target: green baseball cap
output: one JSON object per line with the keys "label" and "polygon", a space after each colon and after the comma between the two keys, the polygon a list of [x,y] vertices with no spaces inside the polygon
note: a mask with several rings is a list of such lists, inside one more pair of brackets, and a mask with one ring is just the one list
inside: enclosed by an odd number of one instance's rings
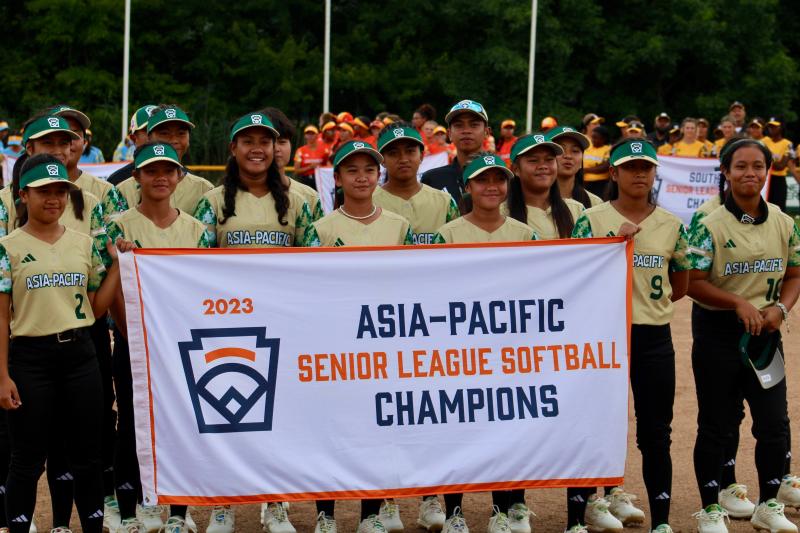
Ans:
{"label": "green baseball cap", "polygon": [[445,117],[445,122],[449,125],[453,118],[458,115],[464,113],[471,113],[477,115],[488,124],[488,115],[484,107],[479,103],[475,101],[466,99],[468,100],[463,100],[454,105],[449,111]]}
{"label": "green baseball cap", "polygon": [[132,116],[130,123],[130,133],[143,129],[147,127],[150,114],[157,106],[151,104],[140,107]]}
{"label": "green baseball cap", "polygon": [[134,158],[134,165],[137,170],[151,163],[159,161],[165,161],[173,163],[182,169],[177,153],[171,145],[162,143],[147,145],[136,151]]}
{"label": "green baseball cap", "polygon": [[29,124],[25,128],[22,141],[23,147],[30,140],[37,139],[52,133],[61,132],[65,133],[72,139],[80,139],[79,135],[71,130],[68,123],[62,116],[41,116]]}
{"label": "green baseball cap", "polygon": [[378,140],[378,151],[382,153],[387,146],[396,141],[404,139],[410,140],[417,143],[424,148],[424,143],[420,134],[414,127],[404,127],[400,126],[394,127],[389,126],[382,132]]}
{"label": "green baseball cap", "polygon": [[91,121],[87,115],[76,109],[69,106],[56,106],[49,109],[48,112],[52,115],[75,119],[82,127],[85,130],[89,129],[91,125]]}
{"label": "green baseball cap", "polygon": [[279,133],[271,121],[266,115],[259,113],[253,113],[244,116],[237,120],[231,129],[230,140],[232,143],[237,133],[247,128],[256,127],[266,129],[271,132],[276,139],[279,135]]}
{"label": "green baseball cap", "polygon": [[171,107],[164,109],[154,110],[148,119],[147,124],[147,132],[149,133],[156,127],[167,122],[178,122],[186,124],[193,129],[195,126],[189,119],[188,115],[181,109],[177,107]]}
{"label": "green baseball cap", "polygon": [[80,188],[76,184],[72,183],[69,179],[66,167],[58,161],[39,164],[33,167],[24,172],[20,177],[19,184],[20,190],[29,187],[40,187],[55,183],[66,183],[71,187],[76,189]]}
{"label": "green baseball cap", "polygon": [[655,148],[651,143],[637,139],[631,139],[619,145],[611,151],[610,158],[610,166],[618,166],[627,162],[638,159],[643,159],[657,166],[659,165],[657,156],[657,152]]}
{"label": "green baseball cap", "polygon": [[474,178],[487,170],[494,168],[502,170],[509,180],[513,177],[513,172],[507,168],[503,160],[499,157],[492,154],[478,155],[475,159],[468,164],[463,173],[463,180],[465,185],[469,180]]}
{"label": "green baseball cap", "polygon": [[566,126],[559,126],[548,131],[545,136],[547,140],[556,142],[558,138],[570,138],[576,141],[581,147],[584,150],[589,147],[590,143],[589,139],[583,134],[573,128]]}
{"label": "green baseball cap", "polygon": [[349,141],[340,147],[335,155],[333,167],[335,171],[341,163],[349,156],[359,153],[364,153],[372,157],[379,164],[383,163],[383,156],[369,144],[362,141]]}
{"label": "green baseball cap", "polygon": [[546,147],[552,150],[556,156],[563,154],[563,148],[558,144],[548,139],[546,134],[540,133],[532,133],[534,134],[527,135],[518,139],[512,147],[510,155],[511,162],[515,162],[519,156],[537,147]]}

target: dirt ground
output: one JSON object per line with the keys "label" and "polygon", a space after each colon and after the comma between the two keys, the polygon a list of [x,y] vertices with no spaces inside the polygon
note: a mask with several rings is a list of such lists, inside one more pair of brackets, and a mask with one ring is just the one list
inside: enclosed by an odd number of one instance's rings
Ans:
{"label": "dirt ground", "polygon": [[[671,525],[676,533],[696,531],[696,521],[691,515],[701,507],[693,471],[692,453],[696,431],[696,403],[690,356],[691,345],[690,314],[691,303],[687,298],[677,303],[672,328],[677,364],[677,383],[674,414],[672,456],[674,473],[671,518]],[[534,533],[563,532],[566,520],[566,504],[565,489],[527,490],[527,505],[537,514],[532,523]],[[790,334],[784,336],[789,394],[788,400],[790,416],[793,421],[800,420],[800,365],[795,361],[800,355],[800,319],[795,311],[790,323],[794,326]],[[649,518],[646,494],[641,476],[641,458],[634,441],[634,423],[631,398],[629,418],[630,419],[625,489],[639,496],[639,502]],[[742,427],[737,473],[738,481],[750,487],[753,500],[757,495],[757,485],[754,464],[754,441],[750,432],[751,424],[749,414]],[[465,495],[464,508],[468,526],[476,533],[485,531],[489,517],[491,502],[489,493],[475,493]],[[314,502],[292,503],[289,517],[299,533],[313,533],[315,519]],[[359,506],[358,501],[339,501],[336,508],[338,531],[342,533],[355,533],[358,524]],[[236,532],[241,533],[254,533],[260,531],[259,505],[236,506]],[[36,515],[39,531],[47,531],[46,526],[50,526],[49,498],[45,483],[41,482]],[[416,524],[418,501],[411,499],[400,500],[401,516],[408,532],[418,530]],[[199,527],[199,532],[204,532],[210,512],[202,508],[193,508],[191,512]],[[730,533],[754,531],[748,521],[731,521],[729,528]],[[800,524],[800,513],[787,509],[787,517]],[[794,430],[792,450],[798,450],[800,431]],[[647,520],[643,527],[628,529],[632,532],[647,533],[650,524]],[[77,533],[80,529],[73,514],[73,525]],[[800,472],[799,465],[794,473]]]}

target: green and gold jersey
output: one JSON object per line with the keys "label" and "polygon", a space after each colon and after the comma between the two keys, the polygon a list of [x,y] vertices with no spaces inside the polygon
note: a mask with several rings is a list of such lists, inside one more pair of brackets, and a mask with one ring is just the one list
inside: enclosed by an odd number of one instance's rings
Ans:
{"label": "green and gold jersey", "polygon": [[[540,240],[551,240],[560,238],[552,214],[552,210],[550,206],[545,210],[532,206],[526,205],[527,217],[527,225],[533,228]],[[579,202],[568,198],[563,199],[570,212],[573,222],[577,221],[584,210],[584,206]],[[509,217],[509,210],[507,202],[501,205],[501,213]]]}
{"label": "green and gold jersey", "polygon": [[590,200],[590,203],[591,207],[596,207],[594,206],[600,205],[604,203],[604,200],[600,197],[587,190],[586,192]]}
{"label": "green and gold jersey", "polygon": [[327,247],[350,246],[385,246],[408,245],[414,244],[410,223],[401,216],[383,209],[377,219],[368,224],[347,217],[337,209],[309,226],[304,239],[304,245],[315,247],[323,246]]}
{"label": "green and gold jersey", "polygon": [[178,216],[168,228],[162,228],[156,225],[136,208],[132,208],[110,223],[108,230],[110,238],[115,241],[118,237],[131,242],[142,248],[210,248],[204,225],[189,215],[181,211]]}
{"label": "green and gold jersey", "polygon": [[[757,220],[753,223],[743,223],[726,205],[715,210],[701,220],[691,238],[690,244],[692,268],[708,273],[708,282],[723,290],[740,296],[760,310],[778,301],[780,286],[787,268],[800,266],[800,233],[791,218],[774,205],[761,202],[767,208],[765,220]],[[697,302],[706,309],[716,308]]]}
{"label": "green and gold jersey", "polygon": [[499,228],[492,232],[488,232],[462,217],[450,222],[441,227],[434,238],[434,244],[465,243],[510,242],[537,240],[538,236],[531,227],[510,217],[506,217],[504,222]]}
{"label": "green and gold jersey", "polygon": [[107,223],[115,218],[128,209],[127,203],[115,186],[106,181],[86,172],[81,172],[80,176],[73,182],[83,190],[90,193],[99,199],[102,206],[104,218],[104,222]]}
{"label": "green and gold jersey", "polygon": [[[634,324],[661,325],[669,323],[673,315],[672,290],[669,278],[669,271],[686,271],[692,267],[688,257],[688,240],[686,231],[679,218],[657,206],[654,211],[638,225],[641,229],[634,237],[632,318]],[[623,223],[633,223],[623,217],[609,202],[586,210],[576,223],[573,233],[573,238],[583,238],[615,236]]]}
{"label": "green and gold jersey", "polygon": [[[189,213],[193,213],[203,195],[215,187],[208,180],[190,173],[187,173],[178,183],[171,197],[170,204],[184,212]],[[119,184],[118,189],[120,193],[124,198],[129,209],[138,205],[141,201],[140,188],[133,175]]]}
{"label": "green and gold jersey", "polygon": [[316,190],[308,186],[293,179],[290,179],[290,184],[289,189],[299,194],[307,203],[310,210],[311,218],[311,222],[321,219],[324,215],[324,213],[319,195]]}
{"label": "green and gold jersey", "polygon": [[718,194],[701,204],[693,214],[690,223],[688,232],[690,237],[693,235],[700,221],[706,216],[722,205],[722,201]]}
{"label": "green and gold jersey", "polygon": [[99,287],[105,274],[103,262],[92,240],[88,235],[66,228],[63,235],[53,244],[37,239],[22,229],[16,229],[0,240],[0,292],[11,294],[12,314],[10,327],[12,336],[43,336],[92,325],[95,320],[88,297],[88,292],[95,292]]}
{"label": "green and gold jersey", "polygon": [[11,188],[9,186],[0,190],[0,237],[7,235],[10,229],[13,228],[13,224],[16,213],[13,202],[11,200]]}
{"label": "green and gold jersey", "polygon": [[399,214],[410,222],[414,244],[431,244],[438,229],[447,223],[459,217],[460,213],[452,196],[448,193],[422,184],[422,188],[408,200],[388,192],[379,186],[373,194],[373,200],[376,205],[394,213]]}
{"label": "green and gold jersey", "polygon": [[301,245],[306,229],[311,222],[311,214],[308,206],[303,197],[292,189],[288,189],[289,206],[285,219],[286,225],[280,224],[273,195],[269,193],[262,197],[257,197],[248,191],[238,190],[235,197],[235,213],[221,223],[224,218],[224,186],[219,186],[206,193],[195,208],[194,217],[206,225],[209,241],[213,247],[288,247]]}

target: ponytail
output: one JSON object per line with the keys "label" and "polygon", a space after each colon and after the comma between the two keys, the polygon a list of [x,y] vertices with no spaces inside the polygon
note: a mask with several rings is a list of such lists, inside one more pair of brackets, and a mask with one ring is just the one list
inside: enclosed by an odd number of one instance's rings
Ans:
{"label": "ponytail", "polygon": [[590,197],[584,186],[584,171],[582,166],[578,171],[575,176],[572,193],[572,198],[582,204],[587,209],[592,207]]}

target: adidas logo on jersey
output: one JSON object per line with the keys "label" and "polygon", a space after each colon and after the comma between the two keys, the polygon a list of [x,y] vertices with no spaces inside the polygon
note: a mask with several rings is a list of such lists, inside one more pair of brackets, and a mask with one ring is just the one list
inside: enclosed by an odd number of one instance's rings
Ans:
{"label": "adidas logo on jersey", "polygon": [[342,240],[341,238],[337,238],[333,245],[334,247],[338,247],[345,246],[345,244]]}
{"label": "adidas logo on jersey", "polygon": [[606,236],[609,237],[614,237],[615,235],[616,234],[612,231],[609,231]]}
{"label": "adidas logo on jersey", "polygon": [[724,248],[728,249],[732,248],[736,248],[736,246],[733,240],[731,239],[730,239],[725,243]]}
{"label": "adidas logo on jersey", "polygon": [[29,253],[22,259],[21,263],[27,263],[36,261],[35,257],[31,254]]}

